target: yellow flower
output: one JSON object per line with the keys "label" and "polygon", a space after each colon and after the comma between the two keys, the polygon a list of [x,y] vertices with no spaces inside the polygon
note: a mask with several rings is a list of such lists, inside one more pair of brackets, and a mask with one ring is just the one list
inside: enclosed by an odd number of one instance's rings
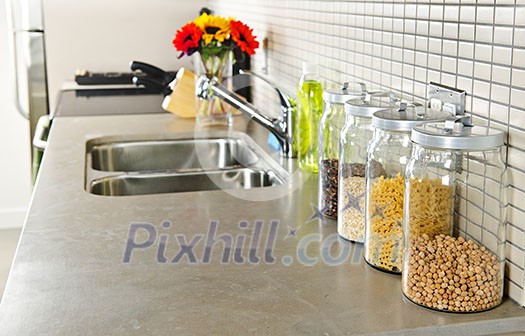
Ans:
{"label": "yellow flower", "polygon": [[202,38],[207,46],[214,39],[219,42],[223,42],[224,40],[229,38],[230,32],[230,21],[222,17],[218,16],[213,16],[203,13],[202,15],[195,19],[194,23],[201,29],[203,33]]}

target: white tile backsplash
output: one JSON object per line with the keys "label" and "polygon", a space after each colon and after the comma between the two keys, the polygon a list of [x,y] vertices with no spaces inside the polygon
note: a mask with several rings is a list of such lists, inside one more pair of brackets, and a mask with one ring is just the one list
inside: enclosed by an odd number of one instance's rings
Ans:
{"label": "white tile backsplash", "polygon": [[[512,88],[514,89],[511,89],[511,105],[515,105],[514,106],[523,108],[525,103],[525,90],[516,89]],[[524,147],[523,144],[522,147]]]}
{"label": "white tile backsplash", "polygon": [[461,6],[460,11],[460,21],[463,22],[469,22],[474,23],[476,20],[476,7],[474,6]]}
{"label": "white tile backsplash", "polygon": [[508,263],[509,267],[506,270],[506,276],[513,281],[511,282],[518,283],[523,280],[524,274],[524,270],[518,267],[516,264],[512,263]]}
{"label": "white tile backsplash", "polygon": [[[524,231],[517,227],[511,224],[509,224],[506,231],[507,235],[507,241],[508,241],[521,250],[523,250],[523,244],[525,244],[525,235]],[[516,220],[525,217],[525,213],[519,210],[514,207],[509,207],[508,213],[508,217],[509,221]],[[515,260],[517,259],[512,259]]]}
{"label": "white tile backsplash", "polygon": [[514,49],[513,54],[513,66],[520,67],[525,67],[525,49]]}
{"label": "white tile backsplash", "polygon": [[491,94],[490,98],[494,101],[503,104],[508,105],[510,102],[510,89],[509,87],[505,85],[497,84],[493,83],[491,87]]}
{"label": "white tile backsplash", "polygon": [[493,35],[495,35],[494,31],[495,27],[486,25],[484,26],[476,26],[476,36],[475,38],[476,42],[488,43],[492,43],[493,39]]}
{"label": "white tile backsplash", "polygon": [[470,59],[470,60],[474,58],[474,48],[475,44],[471,42],[459,42],[458,51],[458,56],[463,58]]}
{"label": "white tile backsplash", "polygon": [[513,69],[512,72],[512,85],[515,86],[525,89],[525,70],[517,69]]}
{"label": "white tile backsplash", "polygon": [[[509,113],[508,112],[508,105],[504,105],[497,103],[493,102],[491,103],[490,104],[490,116],[491,120],[494,120],[502,123],[503,124],[508,124]],[[492,88],[491,97],[493,96],[495,90],[494,89],[494,85]]]}
{"label": "white tile backsplash", "polygon": [[512,186],[509,190],[509,203],[513,206],[520,209],[524,209],[525,207],[525,192],[518,189]]}
{"label": "white tile backsplash", "polygon": [[495,24],[502,25],[513,25],[514,23],[514,17],[515,9],[512,7],[497,7],[495,13]]}
{"label": "white tile backsplash", "polygon": [[[483,80],[490,81],[491,77],[491,65],[488,63],[476,62],[475,64],[474,71],[474,75],[475,77]],[[486,91],[480,92],[480,96],[488,97],[488,90]]]}
{"label": "white tile backsplash", "polygon": [[494,8],[492,7],[485,7],[479,6],[478,8],[477,6],[476,23],[492,24],[494,21]]}
{"label": "white tile backsplash", "polygon": [[[510,146],[507,150],[507,164],[513,167],[519,167],[523,160],[523,157],[525,157],[525,151],[523,151],[515,147]],[[523,225],[519,222],[516,222],[516,225]]]}
{"label": "white tile backsplash", "polygon": [[443,37],[449,39],[456,39],[458,38],[459,24],[457,23],[445,23],[443,29]]}
{"label": "white tile backsplash", "polygon": [[[515,24],[521,26],[525,26],[525,7],[518,7],[516,8],[515,17]],[[525,1],[521,0],[520,2],[520,0],[516,2],[518,3],[525,4]]]}
{"label": "white tile backsplash", "polygon": [[444,9],[442,5],[431,5],[430,8],[430,20],[434,20],[441,21],[443,20]]}
{"label": "white tile backsplash", "polygon": [[475,54],[475,59],[478,61],[492,62],[492,45],[488,45],[478,44],[476,45]]}
{"label": "white tile backsplash", "polygon": [[457,73],[457,58],[449,57],[442,57],[441,61],[442,65],[442,71],[452,73]]}
{"label": "white tile backsplash", "polygon": [[427,20],[429,19],[430,9],[428,5],[418,4],[417,7],[417,18],[421,20]]}
{"label": "white tile backsplash", "polygon": [[472,24],[467,24],[461,23],[459,26],[459,39],[464,40],[472,41],[475,37],[475,26]]}
{"label": "white tile backsplash", "polygon": [[[506,285],[507,295],[525,306],[524,275],[525,245],[525,0],[443,0],[395,1],[271,0],[209,0],[210,7],[219,14],[239,18],[251,26],[259,38],[268,37],[270,41],[268,54],[269,76],[290,92],[294,92],[301,72],[301,62],[307,60],[318,62],[321,66],[321,74],[326,83],[340,83],[343,77],[366,82],[376,88],[388,88],[407,97],[426,98],[426,83],[433,81],[457,87],[467,91],[466,111],[473,114],[478,124],[490,125],[509,132],[509,142],[505,158],[509,168],[510,181],[507,235],[508,243],[507,247],[508,271]],[[472,217],[461,221],[462,225],[480,220],[480,204],[466,204]],[[252,60],[252,66],[256,72],[262,69],[263,55],[259,51]],[[481,235],[480,229],[473,229],[472,235]],[[256,96],[261,91],[254,90]]]}
{"label": "white tile backsplash", "polygon": [[509,83],[511,79],[511,69],[508,67],[493,65],[492,70],[492,81],[498,83]]}
{"label": "white tile backsplash", "polygon": [[512,56],[512,48],[508,47],[494,46],[493,49],[493,56],[492,60],[494,63],[509,66],[513,63],[511,62]]}
{"label": "white tile backsplash", "polygon": [[515,46],[521,47],[525,47],[525,28],[515,28],[514,32],[514,36]]}
{"label": "white tile backsplash", "polygon": [[495,27],[494,30],[494,43],[497,44],[510,45],[513,43],[514,29],[510,27]]}

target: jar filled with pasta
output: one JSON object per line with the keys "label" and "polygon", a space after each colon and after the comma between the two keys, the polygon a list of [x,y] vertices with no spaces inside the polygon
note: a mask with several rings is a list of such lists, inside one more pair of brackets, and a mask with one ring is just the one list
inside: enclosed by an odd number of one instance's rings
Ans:
{"label": "jar filled with pasta", "polygon": [[374,113],[372,120],[374,131],[368,150],[366,173],[366,198],[365,229],[365,259],[368,264],[380,270],[397,274],[401,273],[403,256],[403,214],[404,192],[404,176],[406,165],[410,157],[412,148],[410,133],[415,126],[428,122],[445,120],[451,114],[426,108],[417,104],[409,104],[402,102],[395,108]]}
{"label": "jar filled with pasta", "polygon": [[[367,149],[372,136],[372,117],[373,113],[394,107],[395,96],[389,97],[386,92],[375,92],[365,95],[359,99],[348,100],[345,104],[346,121],[341,133],[339,169],[339,184],[338,195],[339,203],[337,219],[337,233],[343,238],[354,242],[363,243],[365,234],[365,174],[367,155]],[[376,165],[372,171],[373,175],[382,174],[380,165]]]}
{"label": "jar filled with pasta", "polygon": [[318,163],[319,179],[319,208],[322,214],[326,217],[334,219],[337,217],[337,208],[338,200],[337,196],[338,184],[339,148],[341,131],[345,121],[345,114],[344,105],[345,101],[358,98],[365,94],[366,90],[364,84],[359,88],[353,89],[349,87],[349,83],[345,82],[340,88],[331,89],[323,91],[324,109],[320,122],[319,131]]}
{"label": "jar filled with pasta", "polygon": [[434,123],[417,126],[412,132],[413,150],[406,169],[405,182],[404,228],[406,248],[404,254],[402,288],[404,295],[417,304],[432,309],[453,312],[477,312],[492,308],[501,303],[503,295],[505,230],[507,199],[506,195],[507,185],[506,171],[502,156],[504,134],[501,130],[471,125],[468,119],[457,120],[452,119],[442,123]]}

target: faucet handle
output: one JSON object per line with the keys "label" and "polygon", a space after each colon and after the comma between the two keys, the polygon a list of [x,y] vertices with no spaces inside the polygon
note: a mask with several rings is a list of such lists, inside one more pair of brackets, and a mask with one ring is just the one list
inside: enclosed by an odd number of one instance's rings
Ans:
{"label": "faucet handle", "polygon": [[213,94],[212,86],[215,84],[216,80],[215,78],[211,79],[204,75],[198,77],[195,83],[195,95],[200,98],[203,99],[207,100],[211,99],[211,98]]}

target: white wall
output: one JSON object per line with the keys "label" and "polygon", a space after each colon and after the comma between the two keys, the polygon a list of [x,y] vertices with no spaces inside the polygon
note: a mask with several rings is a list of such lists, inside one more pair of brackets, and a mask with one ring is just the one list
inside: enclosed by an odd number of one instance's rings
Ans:
{"label": "white wall", "polygon": [[183,65],[188,65],[188,58],[177,59],[178,54],[171,44],[176,32],[182,25],[196,17],[200,8],[206,5],[207,0],[145,0],[75,0],[43,0],[46,41],[46,47],[51,110],[55,107],[56,96],[64,81],[74,79],[74,74],[77,69],[85,69],[95,72],[114,71],[129,72],[129,61],[139,60],[156,65],[167,70],[173,70]]}
{"label": "white wall", "polygon": [[6,22],[6,11],[5,0],[0,0],[0,75],[0,129],[0,229],[22,226],[24,221],[30,198],[31,190],[31,170],[30,157],[29,122],[16,112],[13,101],[13,82],[11,60]]}

